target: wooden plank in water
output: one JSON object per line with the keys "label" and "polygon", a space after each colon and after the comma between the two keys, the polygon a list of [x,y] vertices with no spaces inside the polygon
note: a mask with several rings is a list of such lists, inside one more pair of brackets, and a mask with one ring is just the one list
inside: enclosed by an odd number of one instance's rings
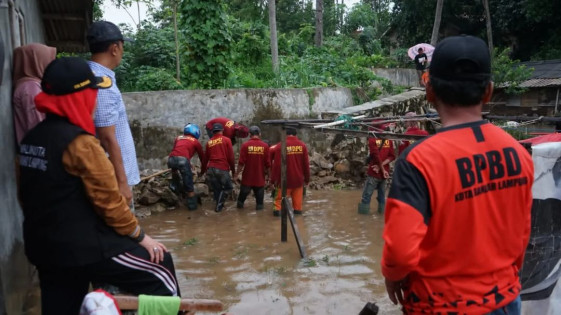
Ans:
{"label": "wooden plank in water", "polygon": [[300,254],[302,258],[306,258],[307,254],[301,237],[296,223],[294,219],[294,212],[291,204],[288,200],[287,198],[283,198],[282,201],[282,208],[285,208],[288,214],[288,217],[290,221],[298,247]]}

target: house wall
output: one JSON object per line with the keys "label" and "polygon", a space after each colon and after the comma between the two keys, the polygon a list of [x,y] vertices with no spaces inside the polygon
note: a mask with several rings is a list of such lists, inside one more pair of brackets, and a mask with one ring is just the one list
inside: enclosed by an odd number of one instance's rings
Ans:
{"label": "house wall", "polygon": [[4,44],[4,60],[0,61],[3,80],[0,88],[0,148],[4,156],[0,161],[0,199],[3,203],[0,207],[0,314],[22,314],[25,296],[30,286],[32,270],[23,253],[22,238],[22,212],[17,201],[15,166],[15,138],[13,126],[11,101],[12,89],[12,52],[14,48],[14,43],[18,45],[36,42],[45,42],[41,23],[36,23],[41,20],[39,9],[39,2],[34,0],[13,0],[14,6],[23,16],[23,27],[19,28],[19,23],[10,23],[10,11],[12,7],[8,0],[0,0],[0,36]]}

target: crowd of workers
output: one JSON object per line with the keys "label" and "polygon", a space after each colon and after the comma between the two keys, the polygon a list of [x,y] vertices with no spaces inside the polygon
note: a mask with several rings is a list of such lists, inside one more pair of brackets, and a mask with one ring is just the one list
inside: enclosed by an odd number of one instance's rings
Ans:
{"label": "crowd of workers", "polygon": [[[404,313],[520,314],[520,288],[519,273],[530,231],[531,187],[533,180],[533,165],[529,155],[511,136],[481,118],[482,105],[490,100],[492,89],[489,51],[482,40],[468,36],[446,38],[436,46],[426,84],[427,98],[439,112],[443,127],[434,135],[413,143],[405,142],[400,145],[397,160],[393,141],[370,138],[367,178],[359,209],[369,206],[373,191],[378,190],[378,212],[385,213],[384,247],[381,265],[389,298],[402,304]],[[53,49],[39,44],[17,48],[14,54],[15,68],[14,114],[19,148],[19,195],[24,214],[24,235],[26,256],[37,267],[40,281],[43,314],[76,314],[91,283],[111,283],[132,294],[180,295],[171,255],[165,246],[146,234],[135,217],[131,187],[140,181],[133,140],[124,105],[113,71],[122,61],[124,38],[115,24],[102,21],[90,25],[87,38],[92,56],[88,62],[76,57],[55,58]],[[172,176],[183,183],[173,188],[183,191],[188,209],[197,209],[191,161],[196,153],[201,161],[201,175],[206,174],[213,190],[216,211],[220,213],[233,188],[233,180],[242,179],[236,206],[242,209],[250,191],[254,192],[257,210],[262,210],[265,187],[271,183],[277,188],[273,214],[279,216],[281,198],[279,193],[281,166],[280,145],[269,146],[261,138],[261,130],[256,126],[246,127],[227,118],[218,117],[204,125],[209,137],[204,148],[199,141],[200,129],[196,124],[186,124],[182,135],[176,137],[167,165],[178,172]],[[310,179],[307,147],[296,135],[296,130],[287,128],[287,194],[291,197],[295,214],[301,214],[303,192]],[[250,139],[242,144],[236,168],[232,144],[249,135]],[[395,168],[387,202],[385,189],[390,170],[389,165],[395,159]],[[409,122],[406,134],[427,135],[415,122]],[[389,126],[374,124],[373,129],[384,130]],[[516,180],[516,185],[502,185],[505,180]]]}
{"label": "crowd of workers", "polygon": [[[237,208],[243,208],[248,195],[253,191],[256,199],[256,211],[264,210],[264,195],[266,187],[273,186],[276,197],[273,212],[273,216],[279,216],[281,199],[280,188],[281,173],[280,150],[281,146],[277,144],[271,147],[261,139],[261,129],[257,126],[248,127],[227,118],[221,117],[210,120],[205,126],[209,137],[203,153],[202,146],[198,140],[200,136],[200,128],[195,124],[187,124],[184,128],[183,135],[178,136],[175,140],[173,149],[168,158],[168,165],[172,171],[172,186],[176,191],[181,180],[188,210],[197,210],[197,198],[194,192],[192,167],[190,161],[196,152],[201,162],[201,170],[198,176],[206,175],[207,181],[212,189],[216,212],[222,211],[228,198],[232,193],[234,180],[240,182],[240,190],[236,204]],[[294,214],[302,214],[302,202],[304,186],[309,183],[310,172],[307,146],[297,138],[295,129],[287,128],[287,193],[292,199]],[[232,144],[236,138],[245,138],[249,133],[250,139],[241,145],[237,169],[236,170],[235,157]]]}

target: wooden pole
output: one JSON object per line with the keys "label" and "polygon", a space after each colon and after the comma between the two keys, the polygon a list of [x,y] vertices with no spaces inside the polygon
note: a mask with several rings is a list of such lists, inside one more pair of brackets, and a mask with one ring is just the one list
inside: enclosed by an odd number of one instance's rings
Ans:
{"label": "wooden pole", "polygon": [[430,44],[433,46],[436,46],[438,40],[439,30],[440,25],[441,21],[442,12],[443,4],[444,0],[437,0],[437,4],[436,9],[434,22],[433,27]]}
{"label": "wooden pole", "polygon": [[142,178],[141,177],[140,181],[144,181],[159,175],[161,175],[170,171],[172,169],[165,169],[167,170],[163,170],[150,175]]}
{"label": "wooden pole", "polygon": [[284,127],[281,130],[281,191],[282,195],[281,204],[281,242],[287,242],[287,210],[285,204],[286,195],[287,191],[287,172],[286,157],[287,153],[286,140],[286,131]]}
{"label": "wooden pole", "polygon": [[302,258],[306,258],[307,254],[305,249],[304,244],[300,235],[299,230],[295,221],[294,216],[294,211],[293,211],[291,203],[287,199],[283,199],[283,204],[282,206],[286,208],[288,213],[288,217],[290,220],[291,225],[298,247],[301,257]]}
{"label": "wooden pole", "polygon": [[560,92],[560,88],[558,88],[557,91],[556,100],[555,105],[554,114],[557,114],[558,110],[559,98]]}

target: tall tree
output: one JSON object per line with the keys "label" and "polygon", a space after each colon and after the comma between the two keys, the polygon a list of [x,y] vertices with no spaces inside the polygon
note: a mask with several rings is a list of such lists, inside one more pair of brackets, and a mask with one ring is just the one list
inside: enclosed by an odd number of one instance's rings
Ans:
{"label": "tall tree", "polygon": [[441,21],[443,4],[444,0],[437,0],[437,4],[435,14],[435,16],[430,45],[435,46],[438,40],[438,37],[440,25]]}
{"label": "tall tree", "polygon": [[483,5],[485,10],[486,20],[486,25],[487,35],[488,45],[491,56],[492,58],[493,56],[493,43],[492,30],[491,17],[489,8],[489,4],[488,0],[483,0]]}
{"label": "tall tree", "polygon": [[173,14],[174,36],[175,43],[176,65],[176,78],[179,83],[181,79],[180,74],[180,57],[179,50],[178,29],[177,20],[179,0],[170,0],[172,1],[173,9]]}
{"label": "tall tree", "polygon": [[323,43],[323,0],[316,0],[316,4],[315,25],[315,44],[317,47],[321,47]]}
{"label": "tall tree", "polygon": [[278,49],[277,35],[276,18],[276,9],[275,0],[269,0],[269,19],[271,51],[273,71],[277,74],[279,70]]}

